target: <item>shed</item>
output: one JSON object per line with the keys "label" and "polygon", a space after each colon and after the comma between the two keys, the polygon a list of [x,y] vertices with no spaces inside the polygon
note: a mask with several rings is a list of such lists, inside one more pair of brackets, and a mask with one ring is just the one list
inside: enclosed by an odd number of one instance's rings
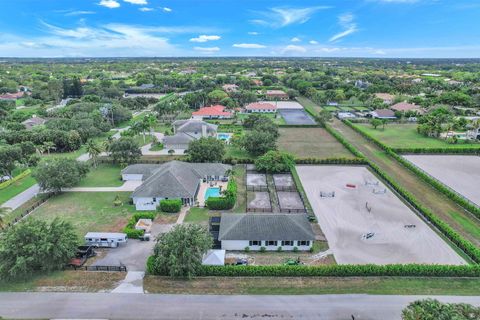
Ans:
{"label": "shed", "polygon": [[153,223],[151,219],[139,219],[136,224],[135,227],[136,230],[144,230],[145,233],[150,233],[152,226]]}

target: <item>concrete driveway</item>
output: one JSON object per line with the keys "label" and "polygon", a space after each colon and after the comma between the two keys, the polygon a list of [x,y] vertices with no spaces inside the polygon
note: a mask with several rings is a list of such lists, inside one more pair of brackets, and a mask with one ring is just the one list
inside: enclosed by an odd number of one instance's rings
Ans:
{"label": "concrete driveway", "polygon": [[92,266],[114,266],[125,265],[128,271],[145,271],[147,257],[152,254],[155,243],[156,243],[155,238],[160,234],[168,232],[175,225],[157,224],[154,223],[152,227],[152,231],[151,233],[152,237],[150,241],[142,241],[134,239],[129,239],[128,243],[117,248],[109,248],[106,256],[94,262]]}

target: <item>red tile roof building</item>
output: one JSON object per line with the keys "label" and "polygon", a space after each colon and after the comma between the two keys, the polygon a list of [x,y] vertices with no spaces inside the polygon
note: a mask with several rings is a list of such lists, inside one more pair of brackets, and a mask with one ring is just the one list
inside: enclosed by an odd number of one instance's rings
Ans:
{"label": "red tile roof building", "polygon": [[13,93],[5,93],[7,94],[0,95],[0,100],[15,100],[20,98],[23,97],[24,93],[23,91],[19,91],[21,92]]}
{"label": "red tile roof building", "polygon": [[275,113],[277,108],[276,107],[276,106],[270,103],[260,102],[255,102],[257,103],[252,103],[245,106],[245,110],[249,113]]}
{"label": "red tile roof building", "polygon": [[197,119],[226,119],[231,118],[233,117],[233,113],[225,111],[226,107],[221,105],[213,105],[215,106],[204,107],[199,109],[198,111],[192,112],[192,118]]}
{"label": "red tile roof building", "polygon": [[266,95],[269,98],[277,99],[282,100],[289,100],[289,97],[287,93],[286,93],[282,90],[267,90]]}
{"label": "red tile roof building", "polygon": [[420,112],[422,111],[420,107],[414,104],[412,104],[404,102],[400,102],[390,107],[392,110],[397,111],[403,112],[410,111],[415,111]]}

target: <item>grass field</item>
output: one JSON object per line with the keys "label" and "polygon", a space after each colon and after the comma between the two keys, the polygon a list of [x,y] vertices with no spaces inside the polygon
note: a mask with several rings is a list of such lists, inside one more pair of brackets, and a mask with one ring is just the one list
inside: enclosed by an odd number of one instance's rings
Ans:
{"label": "grass field", "polygon": [[0,190],[0,204],[4,203],[5,202],[19,194],[35,184],[36,180],[30,175],[29,175],[13,183],[4,189]]}
{"label": "grass field", "polygon": [[[262,113],[262,115],[273,120],[275,124],[281,125],[286,123],[282,116],[278,113]],[[237,114],[237,116],[236,116],[238,120],[242,121],[247,118],[252,114]]]}
{"label": "grass field", "polygon": [[277,143],[280,150],[288,152],[299,158],[306,158],[310,157],[326,159],[327,158],[353,158],[352,154],[323,128],[279,128],[280,136]]}
{"label": "grass field", "polygon": [[121,170],[120,166],[109,164],[100,164],[95,168],[91,167],[90,171],[87,175],[76,187],[115,187],[120,186],[124,183],[121,179]]}
{"label": "grass field", "polygon": [[191,207],[184,220],[184,222],[191,223],[209,222],[208,221],[210,216],[209,214],[209,210],[206,208]]}
{"label": "grass field", "polygon": [[322,108],[328,111],[335,112],[339,110],[337,107],[333,106],[326,106]]}
{"label": "grass field", "polygon": [[[129,200],[130,192],[69,192],[61,194],[50,199],[32,213],[31,216],[41,220],[45,220],[49,221],[59,217],[73,224],[79,237],[83,237],[88,231],[109,232],[120,232],[126,224],[129,217],[136,212],[134,206],[129,204]],[[113,205],[114,199],[118,195],[123,202],[123,206],[117,207]]]}
{"label": "grass field", "polygon": [[149,293],[176,294],[249,294],[292,295],[325,294],[385,294],[392,295],[396,294],[407,295],[471,295],[475,296],[480,294],[480,279],[474,278],[467,279],[455,278],[427,278],[371,277],[359,278],[299,277],[201,277],[188,280],[176,280],[166,277],[146,276],[144,283],[144,288]]}
{"label": "grass field", "polygon": [[355,124],[356,127],[389,146],[393,148],[448,148],[471,147],[478,147],[480,150],[480,144],[450,144],[443,140],[434,138],[426,137],[418,133],[416,124],[388,124],[385,129],[379,128],[375,129],[369,124]]}
{"label": "grass field", "polygon": [[254,159],[254,157],[252,156],[246,151],[235,146],[231,145],[226,145],[225,152],[226,150],[224,158],[230,158],[249,159]]}
{"label": "grass field", "polygon": [[320,113],[323,109],[323,108],[319,106],[309,99],[305,97],[297,97],[297,101],[307,110],[312,114],[316,114]]}

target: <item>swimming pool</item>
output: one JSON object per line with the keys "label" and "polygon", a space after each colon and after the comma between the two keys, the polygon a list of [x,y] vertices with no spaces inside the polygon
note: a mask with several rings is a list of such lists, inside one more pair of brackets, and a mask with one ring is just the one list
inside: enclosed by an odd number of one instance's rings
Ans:
{"label": "swimming pool", "polygon": [[210,197],[220,197],[220,188],[216,187],[211,187],[206,190],[204,199],[206,200]]}
{"label": "swimming pool", "polygon": [[221,140],[228,142],[231,138],[232,135],[229,133],[218,133],[217,136],[218,139]]}

